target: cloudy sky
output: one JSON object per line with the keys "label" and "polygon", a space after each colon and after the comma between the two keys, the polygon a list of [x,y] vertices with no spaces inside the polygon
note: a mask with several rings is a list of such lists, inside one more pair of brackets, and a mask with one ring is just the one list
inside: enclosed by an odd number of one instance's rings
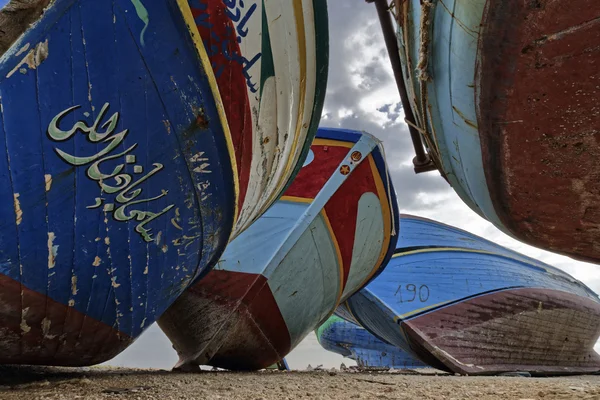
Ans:
{"label": "cloudy sky", "polygon": [[[407,127],[403,121],[404,116],[399,106],[399,96],[397,92],[374,5],[368,4],[363,0],[329,0],[330,38],[330,71],[322,126],[363,130],[376,136],[383,141],[386,151],[387,161],[398,197],[401,212],[431,218],[469,231],[517,251],[563,269],[595,290],[600,292],[600,268],[525,245],[505,235],[473,212],[463,203],[446,182],[437,172],[415,175],[412,168],[413,151]],[[138,367],[171,368],[178,358],[169,342],[155,324],[130,348],[108,363],[112,365]],[[323,350],[312,333],[287,358],[291,367],[298,369],[322,364],[326,367],[338,367],[342,361],[347,365],[352,365],[351,361]]]}

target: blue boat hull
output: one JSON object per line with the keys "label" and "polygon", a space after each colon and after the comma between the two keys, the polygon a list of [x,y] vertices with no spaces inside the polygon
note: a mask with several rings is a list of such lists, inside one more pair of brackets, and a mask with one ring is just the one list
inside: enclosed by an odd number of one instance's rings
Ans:
{"label": "blue boat hull", "polygon": [[380,276],[338,308],[338,316],[357,322],[379,338],[408,352],[435,367],[457,373],[474,374],[489,374],[519,370],[542,374],[587,373],[600,370],[600,356],[592,350],[600,334],[600,302],[596,294],[580,282],[560,270],[507,249],[464,231],[433,221],[411,216],[401,216],[401,235],[395,255]]}
{"label": "blue boat hull", "polygon": [[332,316],[315,331],[317,339],[323,348],[354,360],[356,361],[358,366],[362,368],[383,368],[404,369],[421,368],[429,366],[398,348],[391,345],[380,340],[363,328],[351,322],[346,321],[336,316]]}
{"label": "blue boat hull", "polygon": [[0,363],[18,363],[68,365],[90,365],[110,359],[135,339],[192,283],[218,260],[232,232],[237,196],[230,151],[231,143],[224,129],[211,72],[201,60],[203,48],[191,37],[182,1],[94,1],[56,0],[44,14],[0,59],[0,343]]}

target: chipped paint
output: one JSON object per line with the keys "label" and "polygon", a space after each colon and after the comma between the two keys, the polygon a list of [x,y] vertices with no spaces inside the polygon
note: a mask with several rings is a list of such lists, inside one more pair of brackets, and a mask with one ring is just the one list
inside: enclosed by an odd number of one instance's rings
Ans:
{"label": "chipped paint", "polygon": [[68,302],[68,306],[70,307],[74,307],[75,303],[75,300],[74,299],[70,299]]}
{"label": "chipped paint", "polygon": [[29,307],[22,309],[21,316],[21,320],[20,327],[22,332],[27,333],[31,330],[31,327],[27,324],[26,319],[26,317],[30,309]]}
{"label": "chipped paint", "polygon": [[53,244],[56,237],[54,232],[48,232],[48,239],[47,243],[48,253],[48,269],[53,269],[55,266],[56,257],[57,255],[59,246]]}
{"label": "chipped paint", "polygon": [[9,78],[22,69],[26,65],[29,69],[34,70],[38,68],[49,56],[48,43],[48,38],[45,41],[38,44],[35,48],[30,50],[27,54],[6,76],[6,78]]}
{"label": "chipped paint", "polygon": [[15,56],[19,56],[25,53],[30,47],[30,43],[26,43],[15,55]]}
{"label": "chipped paint", "polygon": [[78,292],[77,285],[77,276],[72,276],[71,279],[71,289],[72,295],[76,296]]}
{"label": "chipped paint", "polygon": [[52,184],[52,176],[49,174],[45,174],[45,188],[46,192],[49,192],[51,188]]}
{"label": "chipped paint", "polygon": [[100,265],[102,261],[100,257],[96,256],[92,265],[96,267],[98,267]]}
{"label": "chipped paint", "polygon": [[116,282],[117,280],[117,276],[113,276],[112,278],[111,276],[111,283],[112,281],[111,285],[113,288],[117,288],[121,286],[120,284]]}
{"label": "chipped paint", "polygon": [[51,340],[56,338],[56,335],[53,335],[49,334],[51,326],[51,320],[46,317],[41,321],[42,333],[44,338],[47,339]]}
{"label": "chipped paint", "polygon": [[23,212],[22,212],[19,199],[20,195],[19,193],[14,193],[14,207],[16,219],[16,224],[19,225],[21,224],[23,216]]}
{"label": "chipped paint", "polygon": [[107,246],[110,245],[110,239],[107,235],[107,237],[105,237],[104,242]]}

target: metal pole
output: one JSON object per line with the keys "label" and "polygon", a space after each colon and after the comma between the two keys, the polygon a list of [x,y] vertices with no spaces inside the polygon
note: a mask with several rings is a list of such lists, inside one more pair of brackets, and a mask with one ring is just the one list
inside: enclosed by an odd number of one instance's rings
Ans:
{"label": "metal pole", "polygon": [[[394,30],[387,0],[365,0],[369,3],[375,3],[386,46],[388,52],[394,75],[404,111],[406,120],[416,126],[416,121],[409,101],[407,92],[402,73],[402,69],[396,37]],[[420,134],[415,128],[410,125],[408,126],[416,156],[413,160],[416,173],[434,170],[436,168],[431,159],[424,149]]]}

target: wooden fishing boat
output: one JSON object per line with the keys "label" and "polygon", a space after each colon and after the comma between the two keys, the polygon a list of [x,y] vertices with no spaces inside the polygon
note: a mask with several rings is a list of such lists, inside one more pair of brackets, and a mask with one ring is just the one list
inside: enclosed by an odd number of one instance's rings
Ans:
{"label": "wooden fishing boat", "polygon": [[435,368],[471,375],[523,371],[543,375],[585,373],[600,371],[600,356],[592,349],[600,335],[600,299],[589,288],[562,271],[456,228],[422,218],[404,215],[399,219],[402,228],[396,252],[384,271],[371,283],[348,300],[338,311],[342,317],[351,315],[358,323],[379,338],[406,351]]}
{"label": "wooden fishing boat", "polygon": [[0,293],[0,363],[87,365],[109,360],[135,339],[190,285],[217,262],[229,240],[239,234],[282,193],[306,155],[320,117],[327,69],[327,28],[324,2],[304,1],[282,10],[283,2],[273,1],[263,7],[263,1],[219,2],[174,0],[156,1],[13,0],[0,10]]}
{"label": "wooden fishing boat", "polygon": [[[569,0],[507,1],[503,0],[445,1],[395,0],[393,13],[396,17],[398,46],[395,42],[386,0],[376,1],[396,77],[418,155],[417,167],[425,170],[437,167],[466,204],[501,230],[526,243],[585,261],[600,262],[600,206],[600,151],[596,139],[600,130],[600,113],[597,102],[600,76],[600,2],[593,0],[578,1],[576,8]],[[421,139],[425,142],[429,158],[423,154]]]}
{"label": "wooden fishing boat", "polygon": [[363,328],[356,324],[333,315],[315,331],[318,341],[324,349],[341,355],[356,361],[357,365],[362,368],[379,368],[410,369],[427,367],[427,365],[400,349],[380,340]]}
{"label": "wooden fishing boat", "polygon": [[335,129],[319,129],[304,167],[281,199],[247,230],[230,243],[218,264],[208,275],[184,293],[157,322],[170,339],[180,358],[176,368],[207,364],[228,369],[248,370],[264,368],[282,359],[309,333],[330,316],[338,305],[372,278],[387,261],[395,248],[398,210],[395,197],[379,142],[369,134]]}

